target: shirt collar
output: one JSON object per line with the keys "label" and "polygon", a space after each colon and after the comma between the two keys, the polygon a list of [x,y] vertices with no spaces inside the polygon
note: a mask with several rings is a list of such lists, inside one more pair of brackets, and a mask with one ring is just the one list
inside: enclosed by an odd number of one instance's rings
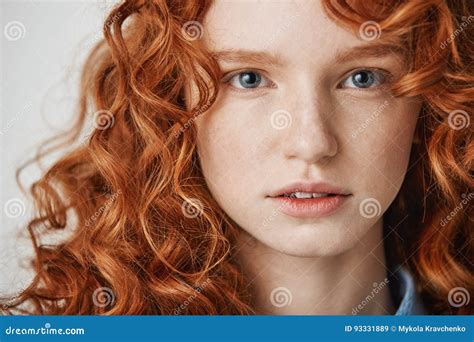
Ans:
{"label": "shirt collar", "polygon": [[415,282],[413,277],[408,270],[402,267],[399,267],[395,270],[394,275],[395,281],[398,282],[398,294],[397,292],[399,303],[400,303],[395,315],[426,315],[427,313],[424,307],[420,297],[416,290]]}

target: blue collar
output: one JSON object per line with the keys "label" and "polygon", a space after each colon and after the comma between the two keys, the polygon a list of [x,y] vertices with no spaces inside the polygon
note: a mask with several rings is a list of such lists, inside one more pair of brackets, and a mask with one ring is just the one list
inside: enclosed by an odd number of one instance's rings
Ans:
{"label": "blue collar", "polygon": [[398,295],[398,300],[399,306],[395,314],[396,315],[426,315],[428,314],[426,310],[423,305],[421,298],[417,292],[413,276],[403,267],[399,267],[395,270],[394,275],[395,281],[398,282],[398,289],[395,289],[396,295]]}

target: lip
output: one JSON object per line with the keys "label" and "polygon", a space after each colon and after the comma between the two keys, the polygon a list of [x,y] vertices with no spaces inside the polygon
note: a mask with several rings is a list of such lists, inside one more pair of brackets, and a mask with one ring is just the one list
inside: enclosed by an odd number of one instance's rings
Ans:
{"label": "lip", "polygon": [[339,195],[349,195],[351,194],[347,191],[338,187],[331,185],[327,183],[319,182],[295,182],[290,184],[275,191],[268,196],[273,197],[277,197],[282,195],[286,193],[299,192],[297,191],[304,192],[323,193],[327,193]]}
{"label": "lip", "polygon": [[[296,182],[282,188],[274,192],[273,194],[269,196],[278,206],[279,211],[290,216],[298,218],[319,218],[328,216],[336,211],[347,201],[351,194],[345,190],[326,183],[312,183]],[[304,192],[327,193],[332,194],[332,196],[315,198],[304,199],[289,197],[283,197],[282,194],[296,192],[298,191]]]}

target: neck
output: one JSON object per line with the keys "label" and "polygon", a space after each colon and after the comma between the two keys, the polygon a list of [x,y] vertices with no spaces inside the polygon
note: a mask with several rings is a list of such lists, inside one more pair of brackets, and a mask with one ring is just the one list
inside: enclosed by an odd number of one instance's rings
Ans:
{"label": "neck", "polygon": [[282,315],[381,315],[394,313],[386,278],[386,271],[382,237],[382,224],[381,219],[357,244],[345,252],[337,255],[310,257],[302,257],[287,255],[271,248],[255,240],[243,231],[238,238],[236,258],[240,263],[249,282],[250,289],[254,296],[254,305],[257,309],[259,314]]}

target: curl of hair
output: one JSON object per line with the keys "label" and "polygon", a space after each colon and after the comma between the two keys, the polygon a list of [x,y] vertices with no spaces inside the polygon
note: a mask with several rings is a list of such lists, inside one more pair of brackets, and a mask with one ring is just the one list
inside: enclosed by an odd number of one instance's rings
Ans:
{"label": "curl of hair", "polygon": [[[37,213],[27,227],[36,253],[33,263],[35,276],[31,284],[18,295],[3,304],[3,311],[41,314],[255,314],[246,280],[233,257],[232,248],[239,229],[212,198],[203,178],[196,152],[194,119],[215,102],[220,75],[218,65],[206,51],[200,39],[189,40],[183,32],[183,24],[201,21],[210,5],[209,1],[159,0],[132,0],[121,3],[112,10],[104,25],[105,40],[95,47],[84,66],[78,120],[69,133],[57,138],[58,143],[38,153],[37,160],[53,150],[76,142],[80,143],[53,165],[31,188]],[[402,51],[408,61],[407,72],[393,87],[394,96],[420,96],[423,101],[408,173],[400,192],[384,218],[388,259],[390,263],[409,266],[417,278],[427,308],[434,313],[469,314],[473,306],[451,307],[448,302],[448,292],[459,285],[474,294],[472,205],[474,144],[472,140],[472,125],[454,130],[449,123],[452,111],[463,111],[471,121],[474,95],[473,44],[468,38],[474,36],[473,25],[461,25],[474,9],[467,1],[363,1],[325,0],[325,9],[339,23],[357,31],[361,24],[369,20],[377,22],[381,29],[380,42]],[[108,113],[108,128],[96,127],[84,142],[80,137],[85,123],[94,111]],[[70,229],[70,235],[65,241],[53,245],[41,244],[41,237],[49,232]],[[191,81],[199,94],[195,107],[187,108],[184,94]],[[114,300],[109,305],[97,305],[96,292],[108,287]],[[183,208],[190,205],[197,215],[183,215]],[[462,203],[462,212],[450,215]]]}
{"label": "curl of hair", "polygon": [[[408,266],[417,278],[421,294],[429,312],[443,314],[470,314],[474,312],[472,304],[458,307],[450,306],[449,293],[454,287],[464,287],[470,294],[474,294],[474,247],[473,243],[474,155],[473,126],[474,90],[474,46],[472,39],[474,32],[474,7],[472,2],[452,0],[448,1],[431,0],[421,1],[350,1],[338,0],[325,2],[328,13],[357,32],[368,20],[378,23],[379,37],[377,43],[401,52],[408,63],[405,75],[392,86],[394,96],[421,97],[423,102],[418,122],[407,175],[399,193],[384,217],[386,252],[390,264]],[[458,115],[459,123],[453,122],[453,115]]]}
{"label": "curl of hair", "polygon": [[[125,1],[112,10],[103,27],[105,40],[96,47],[88,59],[84,68],[79,120],[63,144],[68,144],[78,139],[89,112],[106,113],[94,119],[110,121],[93,123],[96,128],[86,141],[55,163],[31,189],[39,214],[28,226],[36,253],[34,265],[36,275],[31,285],[4,308],[8,311],[26,300],[30,303],[26,312],[41,314],[244,314],[253,311],[245,301],[243,278],[228,256],[234,231],[221,220],[224,216],[210,195],[200,174],[195,153],[195,129],[185,124],[215,100],[215,90],[220,76],[217,64],[204,51],[199,40],[190,40],[182,31],[187,22],[200,20],[209,4],[201,0],[198,7],[193,1],[165,1]],[[63,229],[72,225],[74,229],[66,242],[53,246],[39,244],[38,238],[41,232]],[[183,92],[191,80],[200,94],[195,108],[186,109]],[[113,305],[96,305],[101,288],[110,288]],[[198,202],[201,210],[196,218],[182,215],[185,204]]]}

